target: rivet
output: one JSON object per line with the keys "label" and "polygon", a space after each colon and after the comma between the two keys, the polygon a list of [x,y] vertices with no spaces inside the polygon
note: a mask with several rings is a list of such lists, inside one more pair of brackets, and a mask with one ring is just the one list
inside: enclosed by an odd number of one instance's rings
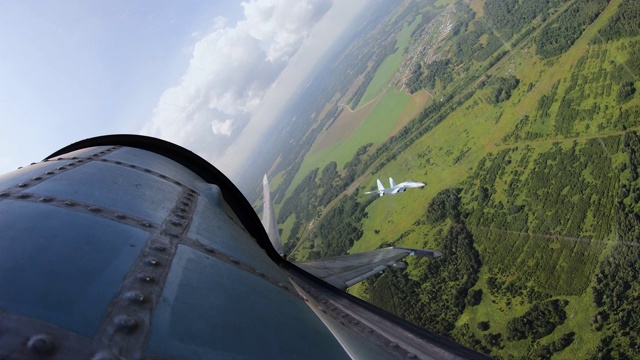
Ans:
{"label": "rivet", "polygon": [[155,266],[159,265],[159,261],[157,259],[153,258],[150,258],[146,260],[146,264],[151,266]]}
{"label": "rivet", "polygon": [[82,159],[78,159],[77,161],[78,163],[82,163],[85,161]]}
{"label": "rivet", "polygon": [[190,204],[184,201],[180,203],[184,206],[190,206]]}
{"label": "rivet", "polygon": [[174,233],[168,233],[168,236],[175,239],[175,238],[179,238],[179,235]]}
{"label": "rivet", "polygon": [[283,283],[278,283],[278,286],[286,290],[288,290],[288,287]]}
{"label": "rivet", "polygon": [[159,177],[164,179],[167,177],[163,174],[160,174]]}
{"label": "rivet", "polygon": [[309,299],[305,296],[301,296],[301,297],[305,302],[309,302]]}
{"label": "rivet", "polygon": [[177,213],[175,214],[174,215],[174,216],[181,219],[185,219],[186,218],[183,214]]}
{"label": "rivet", "polygon": [[241,263],[240,262],[238,259],[231,257],[229,257],[229,259],[232,263],[237,264]]}
{"label": "rivet", "polygon": [[88,209],[92,212],[98,213],[102,211],[103,210],[99,208],[94,206],[90,206]]}
{"label": "rivet", "polygon": [[130,164],[129,167],[132,168],[137,168],[137,166],[133,164]]}
{"label": "rivet", "polygon": [[182,223],[181,222],[176,220],[172,220],[171,223],[173,225],[177,227],[181,227],[182,225]]}
{"label": "rivet", "polygon": [[174,181],[174,185],[175,184],[179,186],[183,185],[178,181]]}
{"label": "rivet", "polygon": [[5,192],[1,192],[3,193],[0,193],[0,197],[6,197],[10,196],[10,194]]}
{"label": "rivet", "polygon": [[104,150],[108,152],[112,151],[112,149],[110,148],[108,149]]}
{"label": "rivet", "polygon": [[398,346],[398,344],[394,342],[392,342],[388,345],[393,348],[399,347]]}
{"label": "rivet", "polygon": [[113,353],[108,351],[101,351],[97,353],[92,357],[91,356],[91,360],[116,360],[115,354],[114,356]]}
{"label": "rivet", "polygon": [[74,205],[76,204],[71,201],[65,201],[64,204],[68,206],[76,206]]}
{"label": "rivet", "polygon": [[34,177],[31,179],[37,181],[42,179],[42,177],[38,176]]}
{"label": "rivet", "polygon": [[64,158],[62,157],[58,157],[57,160],[64,160]]}
{"label": "rivet", "polygon": [[185,213],[183,212],[187,212],[187,209],[183,207],[181,207],[180,206],[179,211]]}
{"label": "rivet", "polygon": [[118,315],[114,320],[117,330],[129,333],[136,329],[138,325],[138,324],[137,320],[127,315]]}
{"label": "rivet", "polygon": [[115,218],[122,220],[127,218],[127,216],[123,214],[119,213],[117,213],[116,215],[115,213]]}
{"label": "rivet", "polygon": [[144,227],[151,228],[152,226],[153,225],[147,222],[143,222],[139,225],[142,225]]}
{"label": "rivet", "polygon": [[49,160],[50,159],[46,159],[42,160],[42,162],[48,162]]}
{"label": "rivet", "polygon": [[71,162],[66,165],[70,166],[75,166],[75,163],[73,162]]}
{"label": "rivet", "polygon": [[211,248],[213,247],[208,246],[204,246],[205,251],[209,252],[210,253],[214,253],[216,252],[215,249]]}
{"label": "rivet", "polygon": [[35,165],[37,163],[33,162],[31,163],[29,164],[31,165]]}
{"label": "rivet", "polygon": [[28,339],[27,345],[28,349],[33,352],[40,355],[44,355],[51,354],[55,349],[55,343],[53,339],[50,335],[46,334],[39,334],[33,336]]}
{"label": "rivet", "polygon": [[153,278],[151,275],[144,273],[142,273],[138,275],[138,278],[140,281],[148,283],[153,282],[154,279]]}
{"label": "rivet", "polygon": [[98,153],[94,153],[90,156],[95,157],[99,156],[98,155]]}
{"label": "rivet", "polygon": [[129,291],[124,294],[124,298],[128,301],[134,303],[143,303],[147,300],[146,299],[143,293],[139,291]]}
{"label": "rivet", "polygon": [[40,202],[47,203],[52,201],[54,200],[50,197],[43,197],[38,200]]}
{"label": "rivet", "polygon": [[318,307],[318,310],[324,313],[326,313],[326,310],[322,307]]}
{"label": "rivet", "polygon": [[192,198],[194,195],[193,194],[189,192],[189,193],[186,194],[187,197]]}
{"label": "rivet", "polygon": [[79,158],[77,157],[75,157],[75,156],[70,159],[75,160]]}
{"label": "rivet", "polygon": [[103,162],[107,162],[110,160],[106,159],[104,159],[104,158],[100,160]]}
{"label": "rivet", "polygon": [[115,164],[120,165],[123,163],[119,161],[115,161]]}
{"label": "rivet", "polygon": [[105,154],[105,151],[101,151],[98,153],[102,154]]}
{"label": "rivet", "polygon": [[166,247],[162,245],[156,245],[152,248],[157,251],[162,252],[166,251]]}
{"label": "rivet", "polygon": [[67,168],[63,166],[61,166],[56,169],[58,170],[64,170]]}
{"label": "rivet", "polygon": [[144,172],[149,173],[151,173],[151,170],[147,169],[144,169]]}
{"label": "rivet", "polygon": [[195,190],[191,189],[189,189],[189,192],[193,194],[197,193],[196,192]]}
{"label": "rivet", "polygon": [[52,171],[48,171],[44,174],[49,175],[51,175],[55,173]]}
{"label": "rivet", "polygon": [[28,186],[28,183],[22,183],[18,184],[18,187],[23,188]]}
{"label": "rivet", "polygon": [[18,197],[18,198],[22,199],[26,199],[32,196],[30,194],[22,193],[23,194],[19,194]]}

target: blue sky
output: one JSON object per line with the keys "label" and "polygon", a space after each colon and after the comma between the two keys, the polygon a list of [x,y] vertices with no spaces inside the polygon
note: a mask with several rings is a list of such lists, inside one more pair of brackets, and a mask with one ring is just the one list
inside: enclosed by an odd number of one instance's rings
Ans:
{"label": "blue sky", "polygon": [[[234,163],[223,159],[250,148],[251,136],[256,136],[295,88],[319,52],[325,51],[357,13],[363,9],[366,1],[333,3],[328,0],[256,0],[244,3],[237,1],[66,1],[51,2],[21,1],[0,1],[0,173],[37,161],[65,145],[88,137],[113,133],[139,133],[156,136],[186,146],[215,164],[220,163],[223,171],[233,172]],[[266,99],[270,99],[271,108],[265,108]]]}

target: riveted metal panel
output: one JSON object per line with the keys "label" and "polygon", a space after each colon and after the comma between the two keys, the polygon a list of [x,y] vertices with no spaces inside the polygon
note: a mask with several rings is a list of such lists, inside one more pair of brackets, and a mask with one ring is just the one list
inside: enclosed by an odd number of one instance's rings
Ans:
{"label": "riveted metal panel", "polygon": [[44,160],[39,163],[35,163],[7,174],[0,175],[0,192],[5,194],[10,191],[21,191],[27,188],[32,187],[48,179],[97,159],[118,148],[117,147],[96,147],[75,151],[64,156],[56,157],[49,160]]}
{"label": "riveted metal panel", "polygon": [[202,179],[194,173],[178,163],[167,158],[149,151],[138,149],[125,147],[106,155],[104,158],[110,160],[119,161],[124,163],[131,164],[144,168],[153,169],[154,171],[164,175],[173,180],[193,188],[197,182],[202,182]]}
{"label": "riveted metal panel", "polygon": [[170,269],[161,298],[154,313],[148,352],[187,358],[264,358],[333,359],[348,358],[341,346],[322,323],[300,298],[288,290],[268,282],[236,267],[183,245],[179,245]]}
{"label": "riveted metal panel", "polygon": [[155,223],[162,223],[169,213],[182,189],[178,186],[172,183],[137,170],[113,164],[100,162],[92,162],[55,176],[31,188],[30,192],[56,197],[75,200],[111,209],[143,218]]}
{"label": "riveted metal panel", "polygon": [[255,241],[236,221],[229,208],[225,207],[225,203],[218,187],[210,184],[206,190],[200,188],[201,195],[194,214],[188,237],[196,240],[209,247],[222,252],[243,262],[252,264],[256,268],[264,269],[265,274],[282,282],[286,281],[284,275],[274,266],[272,261],[261,248],[255,245]]}
{"label": "riveted metal panel", "polygon": [[[49,322],[91,338],[100,324],[127,271],[138,255],[149,234],[145,231],[124,224],[88,214],[39,203],[4,200],[0,202],[0,228],[4,230],[0,238],[0,308],[19,314]],[[36,218],[37,222],[23,221]]]}
{"label": "riveted metal panel", "polygon": [[[0,192],[5,191],[11,188],[18,188],[20,185],[25,186],[33,185],[59,173],[63,172],[67,168],[64,165],[70,161],[49,161],[30,165],[6,174],[0,175]],[[65,167],[65,168],[61,170],[56,169],[60,167]]]}
{"label": "riveted metal panel", "polygon": [[94,147],[90,147],[77,150],[66,153],[63,155],[50,158],[48,160],[63,159],[67,159],[67,160],[75,158],[100,157],[106,155],[118,148],[114,146],[96,146]]}

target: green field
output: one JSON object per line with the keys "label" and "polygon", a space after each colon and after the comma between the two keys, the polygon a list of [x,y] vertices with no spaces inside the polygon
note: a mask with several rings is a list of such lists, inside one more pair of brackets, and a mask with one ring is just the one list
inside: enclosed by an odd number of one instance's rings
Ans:
{"label": "green field", "polygon": [[394,75],[400,66],[404,58],[404,52],[409,42],[411,33],[420,21],[421,17],[419,15],[411,24],[407,24],[398,35],[396,45],[397,50],[393,54],[388,56],[382,63],[377,70],[373,78],[369,84],[364,94],[356,106],[352,105],[355,109],[373,100],[381,94],[386,89]]}
{"label": "green field", "polygon": [[362,124],[348,140],[332,143],[330,140],[328,145],[321,149],[316,149],[315,144],[306,156],[300,168],[287,192],[287,197],[300,182],[305,175],[315,168],[322,168],[332,161],[336,161],[338,165],[339,169],[348,161],[353,157],[359,147],[365,144],[370,143],[378,144],[383,142],[387,138],[412,97],[408,94],[394,90],[388,90],[377,103],[375,107]]}
{"label": "green field", "polygon": [[[326,244],[326,239],[310,230],[304,235],[309,239],[295,255],[299,258],[333,253],[340,248],[355,253],[390,245],[445,249],[454,241],[460,241],[459,253],[447,253],[439,260],[410,259],[406,273],[395,269],[354,288],[351,292],[405,318],[493,356],[523,358],[589,358],[597,353],[624,354],[636,341],[622,317],[639,315],[634,301],[640,294],[634,278],[621,280],[607,272],[608,266],[635,267],[638,229],[634,228],[640,199],[640,142],[633,131],[640,129],[640,95],[623,95],[621,83],[637,87],[638,81],[627,81],[640,73],[640,36],[595,44],[591,43],[624,0],[612,1],[592,24],[580,29],[583,35],[559,55],[546,59],[536,56],[535,31],[522,47],[511,50],[483,81],[456,95],[451,102],[463,99],[459,105],[441,108],[420,124],[412,123],[414,131],[388,140],[392,125],[407,104],[408,95],[388,90],[348,142],[336,142],[309,153],[298,174],[298,182],[311,170],[335,160],[342,167],[362,144],[373,141],[383,153],[372,148],[360,163],[367,164],[356,174],[369,174],[354,196],[342,198],[313,219],[315,229],[335,229],[357,238],[331,238],[340,244]],[[387,186],[389,176],[397,182],[411,179],[427,183],[425,189],[373,199],[362,192],[373,188],[377,177]],[[433,220],[433,200],[453,188],[459,188],[459,200],[443,219]],[[545,324],[533,314],[554,307],[557,324]],[[451,85],[472,83],[465,79],[461,64],[451,72]],[[479,268],[455,261],[462,254],[470,259],[477,250]],[[606,287],[614,279],[627,285],[628,294]],[[481,301],[472,300],[459,298],[482,289]],[[389,76],[390,71],[382,66],[374,78]],[[594,289],[605,293],[604,300],[595,300]],[[363,100],[375,93],[372,81]],[[442,316],[434,320],[432,312],[442,308]],[[491,324],[489,330],[479,328],[486,320]],[[392,294],[402,300],[390,301],[385,294]],[[400,280],[405,290],[394,286]],[[632,259],[628,265],[618,258]]]}

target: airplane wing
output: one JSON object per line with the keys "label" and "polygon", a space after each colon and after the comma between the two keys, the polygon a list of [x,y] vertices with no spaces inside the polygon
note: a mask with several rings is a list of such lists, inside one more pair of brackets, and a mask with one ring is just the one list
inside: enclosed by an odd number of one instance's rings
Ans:
{"label": "airplane wing", "polygon": [[397,185],[398,187],[413,188],[423,188],[426,184],[421,182],[411,181],[405,181],[407,182],[403,182]]}
{"label": "airplane wing", "polygon": [[282,245],[275,215],[275,210],[272,202],[270,196],[270,190],[269,183],[266,173],[263,179],[263,214],[262,223],[273,246],[276,251],[282,256],[284,255]]}
{"label": "airplane wing", "polygon": [[382,249],[360,253],[309,261],[297,262],[295,264],[304,270],[343,290],[365,279],[378,273],[387,267],[395,264],[407,256],[412,255],[430,257],[432,258],[441,256],[443,252],[430,250],[425,250],[397,247],[390,247]]}
{"label": "airplane wing", "polygon": [[384,187],[379,179],[377,179],[377,185],[378,189],[377,191],[373,191],[365,192],[365,194],[371,194],[376,193],[380,195],[378,196],[383,196],[385,192],[386,192]]}

